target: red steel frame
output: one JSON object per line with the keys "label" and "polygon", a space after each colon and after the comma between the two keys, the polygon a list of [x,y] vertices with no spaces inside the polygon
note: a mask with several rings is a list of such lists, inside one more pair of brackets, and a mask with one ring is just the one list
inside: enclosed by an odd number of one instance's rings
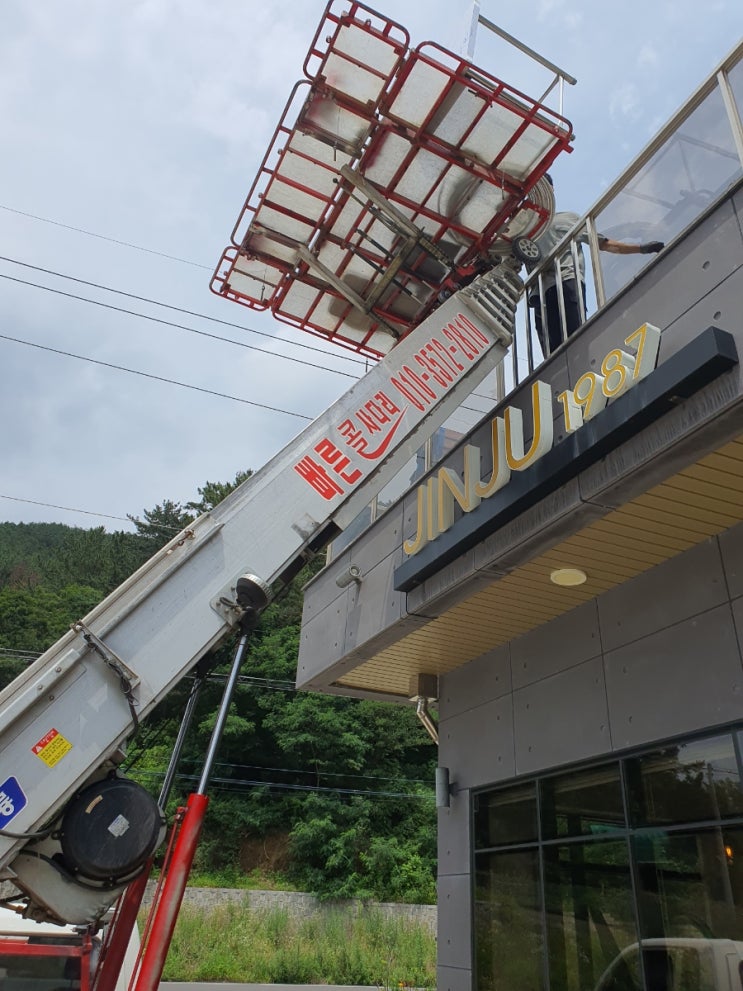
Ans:
{"label": "red steel frame", "polygon": [[[406,30],[359,3],[343,4],[339,14],[331,0],[305,60],[306,81],[296,84],[231,236],[212,282],[212,291],[256,310],[270,310],[276,319],[374,358],[384,353],[369,342],[376,328],[386,324],[402,335],[434,309],[437,292],[478,271],[493,243],[508,241],[506,227],[524,209],[533,215],[525,235],[537,235],[548,217],[542,204],[529,200],[529,193],[560,152],[571,149],[572,128],[569,122],[519,91],[435,43],[425,42],[411,51]],[[445,277],[431,278],[424,250],[400,267],[394,284],[372,308],[369,332],[361,339],[343,333],[354,306],[292,251],[301,242],[316,255],[325,244],[347,254],[334,270],[341,280],[355,257],[369,265],[368,284],[355,287],[361,297],[372,290],[376,278],[389,265],[390,256],[368,239],[376,216],[362,195],[351,238],[333,228],[353,198],[359,198],[350,182],[340,177],[340,164],[348,164],[363,176],[374,165],[387,141],[407,142],[408,148],[393,176],[376,186],[384,197],[415,224],[426,227],[435,246],[451,235],[467,246]],[[503,201],[482,229],[473,229],[435,209],[431,202],[448,177],[462,174],[503,191]],[[417,127],[396,113],[396,101],[414,72],[424,65],[448,81]],[[492,107],[500,107],[519,122],[490,162],[478,161],[467,153],[467,141]],[[457,89],[477,94],[482,108],[455,142],[448,142],[429,128]],[[514,177],[503,164],[529,126],[543,132],[550,144],[526,176]],[[296,163],[305,154],[300,146],[303,134],[333,145],[333,159],[305,156],[318,182],[310,186],[281,171],[285,160]],[[390,66],[386,76],[344,50],[344,30],[365,33],[381,46]],[[374,99],[362,103],[334,84],[339,62],[356,68],[377,82]],[[397,188],[420,152],[439,162],[439,172],[429,187],[412,197]],[[352,131],[362,137],[354,143],[334,142],[313,114],[324,102],[353,124]],[[233,287],[229,279],[243,257],[265,268],[266,282],[255,295]],[[261,211],[297,229],[297,238],[274,233],[269,224],[261,225]],[[315,315],[323,294],[334,297],[333,327],[319,321]],[[287,302],[297,282],[308,288],[306,308],[297,314]],[[397,305],[413,292],[429,297],[413,315]],[[288,189],[307,204],[305,213],[284,203]],[[264,250],[266,239],[269,246],[285,244],[284,257]]]}
{"label": "red steel frame", "polygon": [[4,956],[33,957],[80,958],[80,991],[90,991],[91,985],[90,963],[92,950],[92,940],[89,934],[83,933],[80,938],[80,945],[58,944],[41,944],[33,942],[28,937],[1,937],[0,942],[0,954]]}

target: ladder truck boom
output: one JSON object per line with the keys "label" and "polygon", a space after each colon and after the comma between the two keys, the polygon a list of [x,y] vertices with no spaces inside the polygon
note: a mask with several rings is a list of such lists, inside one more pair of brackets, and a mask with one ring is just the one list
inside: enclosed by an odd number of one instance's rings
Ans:
{"label": "ladder truck boom", "polygon": [[[86,811],[90,787],[115,768],[139,721],[250,611],[259,612],[269,602],[274,584],[289,581],[307,559],[350,522],[506,353],[521,281],[512,269],[503,266],[450,298],[260,470],[168,544],[47,651],[0,694],[0,794],[0,875],[26,893],[30,915],[76,924],[96,923],[160,843],[159,817],[132,783],[115,777],[112,782],[113,822],[103,809],[98,825]],[[370,417],[375,417],[379,431],[363,433]],[[109,852],[119,841],[123,851]]]}

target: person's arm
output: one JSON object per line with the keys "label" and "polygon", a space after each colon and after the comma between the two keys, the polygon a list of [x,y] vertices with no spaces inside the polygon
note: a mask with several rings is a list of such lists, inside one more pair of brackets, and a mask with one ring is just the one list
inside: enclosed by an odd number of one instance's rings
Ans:
{"label": "person's arm", "polygon": [[631,244],[619,241],[603,236],[599,236],[598,243],[600,250],[618,254],[641,254],[656,253],[660,251],[665,247],[664,242],[658,241],[653,241],[641,244]]}

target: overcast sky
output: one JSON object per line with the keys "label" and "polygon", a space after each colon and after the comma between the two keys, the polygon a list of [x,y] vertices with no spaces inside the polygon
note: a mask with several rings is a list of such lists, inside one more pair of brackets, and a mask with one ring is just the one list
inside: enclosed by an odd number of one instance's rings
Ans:
{"label": "overcast sky", "polygon": [[[187,503],[205,481],[230,481],[239,469],[257,469],[350,385],[363,366],[339,349],[209,293],[209,282],[304,59],[326,4],[317,0],[2,0],[0,7],[0,315],[0,521],[57,521],[80,526],[132,529],[123,519],[169,499]],[[554,167],[562,208],[584,212],[736,43],[743,32],[741,0],[620,0],[531,0],[526,5],[482,0],[481,13],[579,79],[566,93],[565,113],[576,131],[575,151]],[[403,22],[414,44],[429,39],[460,52],[472,4],[467,0],[400,0],[372,7]],[[474,61],[536,98],[547,79],[480,29]],[[34,344],[235,397],[216,396],[41,349]],[[187,326],[198,334],[72,298],[71,294]],[[70,279],[82,280],[205,315],[182,314]],[[35,503],[74,508],[73,513]]]}

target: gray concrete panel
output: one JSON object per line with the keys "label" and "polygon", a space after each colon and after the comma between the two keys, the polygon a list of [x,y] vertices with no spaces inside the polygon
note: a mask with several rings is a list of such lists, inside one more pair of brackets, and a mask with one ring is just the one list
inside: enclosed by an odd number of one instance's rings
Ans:
{"label": "gray concrete panel", "polygon": [[605,593],[597,599],[601,628],[601,635],[604,651],[610,651],[722,604],[728,599],[721,558],[717,541],[714,537]]}
{"label": "gray concrete panel", "polygon": [[702,330],[709,326],[717,326],[733,335],[738,345],[739,352],[743,351],[742,336],[743,324],[740,311],[741,289],[743,285],[743,267],[738,267],[723,281],[710,292],[702,297],[686,310],[670,325],[663,328],[659,360],[665,360],[666,355],[676,351],[686,344]]}
{"label": "gray concrete panel", "polygon": [[371,535],[371,530],[361,535],[350,547],[350,563],[360,568],[363,575],[380,563],[385,557],[394,552],[402,545],[402,526],[403,510],[402,503],[396,505],[389,508],[373,525],[373,539]]}
{"label": "gray concrete panel", "polygon": [[[710,308],[720,303],[719,290],[736,273],[733,284],[737,281],[743,261],[743,246],[738,219],[730,202],[724,204],[686,237],[673,254],[684,252],[676,273],[669,273],[667,288],[674,294],[673,307],[668,309],[662,323],[648,318],[665,331],[661,339],[659,361],[664,361],[687,343],[688,337],[681,331],[680,316],[695,309],[698,314],[706,308],[713,322],[734,333],[740,326],[740,311],[730,310],[715,319],[715,310]],[[725,315],[730,319],[731,326],[725,327],[722,320]],[[654,292],[663,286],[652,286]]]}
{"label": "gray concrete panel", "polygon": [[733,206],[736,212],[736,216],[738,217],[739,226],[741,227],[742,235],[743,237],[743,187],[739,186],[733,194],[732,199]]}
{"label": "gray concrete panel", "polygon": [[449,808],[438,809],[438,877],[454,874],[468,874],[470,870],[470,813],[471,805],[469,789],[463,789],[451,797]]}
{"label": "gray concrete panel", "polygon": [[513,723],[511,698],[507,696],[487,703],[446,720],[442,720],[439,726],[439,764],[449,767],[451,784],[456,788],[475,787],[496,782],[513,776],[515,772],[513,745]]}
{"label": "gray concrete panel", "polygon": [[731,605],[739,652],[743,659],[743,597],[734,600]]}
{"label": "gray concrete panel", "polygon": [[524,774],[599,755],[611,751],[611,743],[602,660],[597,657],[546,679],[513,692],[516,773]]}
{"label": "gray concrete panel", "polygon": [[345,610],[345,598],[341,597],[308,621],[303,621],[300,638],[297,672],[297,684],[305,684],[324,671],[343,656],[344,650],[346,611]]}
{"label": "gray concrete panel", "polygon": [[470,906],[470,875],[440,877],[438,887],[438,966],[461,969],[468,969],[472,967],[472,939]]}
{"label": "gray concrete panel", "polygon": [[347,594],[347,589],[340,588],[336,583],[336,579],[349,569],[351,562],[350,553],[346,551],[335,560],[309,582],[303,591],[303,623],[308,622],[321,613],[330,605]]}
{"label": "gray concrete panel", "polygon": [[439,966],[437,968],[437,991],[472,991],[473,981],[472,971],[467,969]]}
{"label": "gray concrete panel", "polygon": [[734,598],[743,595],[743,522],[726,531],[718,537],[729,597]]}
{"label": "gray concrete panel", "polygon": [[714,726],[743,717],[743,671],[730,605],[724,605],[604,655],[612,737],[615,748],[629,747]]}
{"label": "gray concrete panel", "polygon": [[405,603],[405,594],[394,590],[394,572],[401,562],[402,552],[399,548],[396,552],[385,557],[367,572],[362,571],[363,579],[358,589],[358,595],[354,602],[349,601],[349,608],[346,625],[345,652],[353,650],[399,620],[404,615]]}
{"label": "gray concrete panel", "polygon": [[512,684],[511,675],[510,649],[507,644],[488,652],[442,677],[440,683],[439,715],[442,720],[447,719],[480,705],[485,701],[490,701],[510,693]]}
{"label": "gray concrete panel", "polygon": [[548,623],[512,641],[511,646],[512,678],[514,690],[541,680],[601,654],[598,618],[595,601],[592,600],[560,616]]}

